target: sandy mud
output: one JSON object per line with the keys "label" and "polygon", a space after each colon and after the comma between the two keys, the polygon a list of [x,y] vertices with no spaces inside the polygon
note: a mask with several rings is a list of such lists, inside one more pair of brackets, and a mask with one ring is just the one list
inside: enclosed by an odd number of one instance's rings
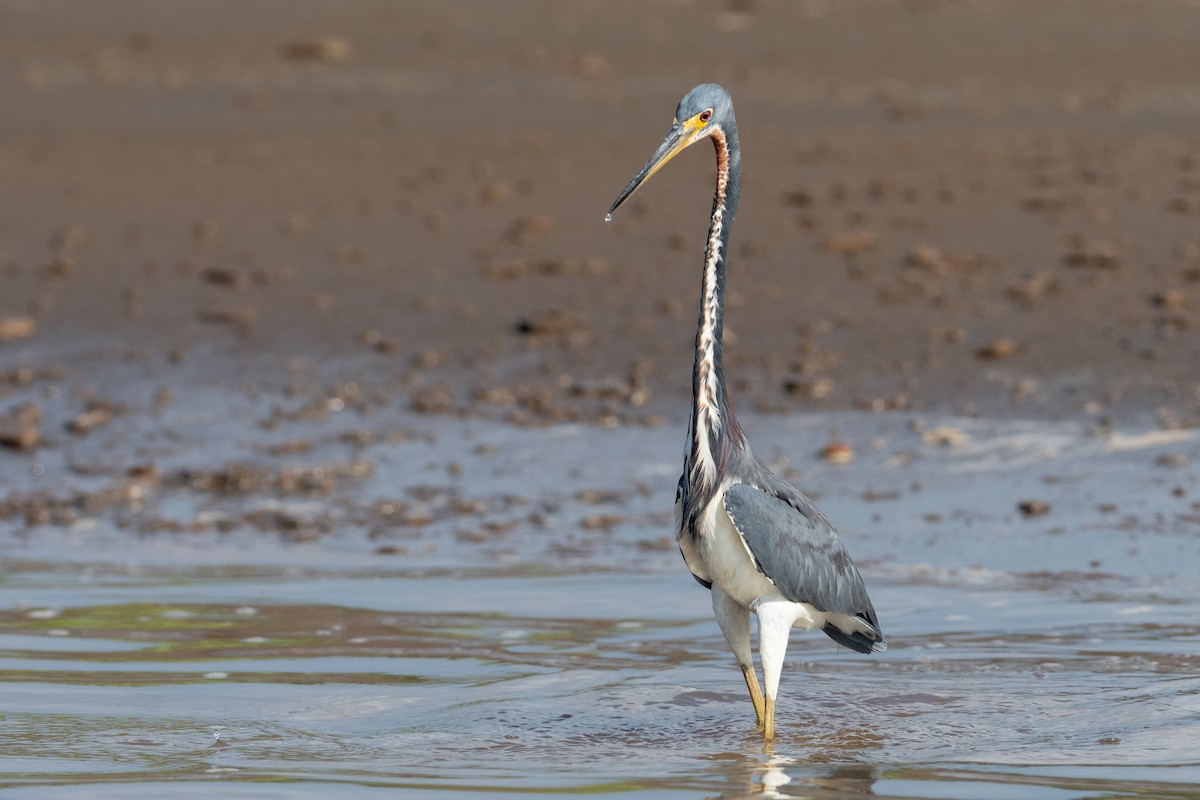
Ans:
{"label": "sandy mud", "polygon": [[[189,796],[269,797],[497,795],[1002,797],[1194,796],[1200,783],[1195,754],[1200,365],[1200,7],[1194,2],[988,0],[498,3],[272,0],[177,3],[0,0],[0,707],[0,797]],[[744,195],[731,246],[726,353],[730,392],[759,454],[817,500],[842,531],[869,584],[893,646],[868,660],[797,635],[785,673],[779,743],[766,750],[745,723],[746,703],[705,597],[682,568],[669,531],[686,414],[702,243],[712,194],[712,157],[700,147],[681,156],[607,225],[603,212],[665,134],[678,97],[700,81],[720,81],[734,95],[744,152]]]}

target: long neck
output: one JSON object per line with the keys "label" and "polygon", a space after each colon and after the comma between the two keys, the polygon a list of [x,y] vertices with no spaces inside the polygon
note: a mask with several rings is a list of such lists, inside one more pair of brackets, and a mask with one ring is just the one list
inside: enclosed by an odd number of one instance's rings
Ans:
{"label": "long neck", "polygon": [[691,483],[714,490],[731,439],[742,439],[742,433],[728,404],[723,373],[722,348],[726,263],[729,235],[740,194],[740,150],[735,127],[731,122],[727,128],[717,130],[711,137],[716,150],[717,180],[705,254],[694,366],[689,468]]}

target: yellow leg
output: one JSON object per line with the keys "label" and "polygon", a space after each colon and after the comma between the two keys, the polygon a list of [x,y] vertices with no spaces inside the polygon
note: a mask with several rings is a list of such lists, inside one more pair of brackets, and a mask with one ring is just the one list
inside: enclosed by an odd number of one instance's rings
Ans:
{"label": "yellow leg", "polygon": [[760,728],[764,723],[765,716],[763,696],[753,666],[743,666],[742,671],[756,714],[756,723]]}
{"label": "yellow leg", "polygon": [[763,729],[763,736],[765,740],[772,740],[774,736],[775,698],[768,694],[765,699],[765,719]]}

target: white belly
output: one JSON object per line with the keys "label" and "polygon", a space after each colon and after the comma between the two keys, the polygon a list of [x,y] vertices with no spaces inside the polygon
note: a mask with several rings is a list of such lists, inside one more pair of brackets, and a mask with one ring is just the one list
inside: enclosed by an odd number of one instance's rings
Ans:
{"label": "white belly", "polygon": [[798,627],[807,630],[823,627],[827,620],[827,615],[809,604],[787,601],[769,578],[757,569],[752,555],[724,508],[722,490],[703,515],[701,529],[697,537],[684,536],[679,540],[685,561],[692,572],[720,589],[741,606],[757,613],[762,604],[770,603],[775,612],[790,620],[790,627]]}

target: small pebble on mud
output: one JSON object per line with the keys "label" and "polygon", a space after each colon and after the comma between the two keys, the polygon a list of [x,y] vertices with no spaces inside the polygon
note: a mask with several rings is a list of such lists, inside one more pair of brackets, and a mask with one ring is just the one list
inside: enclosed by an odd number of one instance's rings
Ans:
{"label": "small pebble on mud", "polygon": [[1034,308],[1045,298],[1058,292],[1059,284],[1054,277],[1042,272],[1026,277],[1022,283],[1008,288],[1006,292],[1009,298],[1026,308]]}
{"label": "small pebble on mud", "polygon": [[1048,513],[1051,509],[1050,503],[1042,500],[1034,499],[1022,501],[1018,503],[1018,509],[1024,517],[1029,518],[1042,516]]}
{"label": "small pebble on mud", "polygon": [[410,399],[410,408],[420,413],[448,413],[454,405],[453,395],[444,387],[425,387],[414,391]]}
{"label": "small pebble on mud", "polygon": [[0,342],[28,338],[35,334],[37,326],[35,320],[31,317],[23,315],[0,317]]}
{"label": "small pebble on mud", "polygon": [[43,275],[48,279],[64,279],[69,278],[76,273],[76,266],[73,260],[65,256],[61,256],[51,260],[43,269]]}
{"label": "small pebble on mud", "polygon": [[1108,241],[1087,241],[1079,237],[1072,237],[1068,243],[1069,250],[1063,257],[1063,263],[1070,267],[1108,270],[1117,268],[1121,266],[1121,261],[1117,246]]}
{"label": "small pebble on mud", "polygon": [[517,218],[511,225],[506,235],[506,239],[513,245],[524,245],[549,232],[553,226],[553,220],[548,215],[533,215]]}
{"label": "small pebble on mud", "polygon": [[853,448],[847,443],[840,441],[832,441],[824,446],[820,452],[820,457],[827,462],[836,463],[848,463],[854,460],[855,454]]}
{"label": "small pebble on mud", "polygon": [[1190,300],[1189,295],[1185,292],[1179,289],[1173,288],[1169,288],[1153,294],[1149,298],[1151,305],[1157,308],[1168,309],[1177,309],[1182,308],[1188,305]]}
{"label": "small pebble on mud", "polygon": [[624,516],[611,514],[595,514],[583,518],[580,523],[581,527],[586,530],[610,530],[625,522],[626,518]]}
{"label": "small pebble on mud", "polygon": [[567,312],[560,309],[549,309],[523,318],[516,323],[515,328],[517,333],[525,335],[541,335],[562,333],[581,327],[582,323],[578,319]]}
{"label": "small pebble on mud", "polygon": [[241,286],[243,282],[242,274],[234,270],[225,268],[212,267],[206,269],[201,272],[201,279],[207,283],[218,286],[229,288],[237,288]]}
{"label": "small pebble on mud", "polygon": [[815,378],[790,378],[785,380],[782,387],[785,394],[791,397],[796,397],[808,399],[819,399],[827,397],[834,391],[835,385],[831,379],[823,377]]}
{"label": "small pebble on mud", "polygon": [[7,416],[0,419],[0,447],[4,447],[27,452],[36,449],[40,441],[39,425],[41,418],[41,409],[33,405],[23,405]]}
{"label": "small pebble on mud", "polygon": [[114,417],[114,409],[110,404],[98,401],[89,404],[88,408],[71,419],[66,425],[68,431],[75,434],[86,434],[97,428],[110,424]]}
{"label": "small pebble on mud", "polygon": [[845,233],[836,234],[826,238],[822,245],[823,249],[828,253],[852,256],[857,255],[875,250],[879,244],[878,236],[870,231],[853,231]]}
{"label": "small pebble on mud", "polygon": [[607,62],[602,56],[590,53],[581,55],[571,61],[568,68],[571,73],[580,77],[591,78],[603,77],[609,70],[609,66]]}
{"label": "small pebble on mud", "polygon": [[939,426],[922,433],[922,443],[945,447],[951,447],[963,445],[970,440],[969,435],[959,429],[947,426]]}
{"label": "small pebble on mud", "polygon": [[981,360],[1001,360],[1013,357],[1023,348],[1011,338],[1003,337],[981,346],[975,350],[976,357]]}
{"label": "small pebble on mud", "polygon": [[244,306],[239,308],[224,308],[214,307],[202,308],[197,311],[197,317],[201,322],[214,325],[228,326],[240,329],[243,333],[251,330],[258,317],[259,312],[257,306]]}
{"label": "small pebble on mud", "polygon": [[90,237],[90,232],[85,226],[74,224],[67,224],[58,229],[51,238],[49,244],[50,249],[59,256],[67,256],[72,255],[84,248]]}
{"label": "small pebble on mud", "polygon": [[1185,467],[1191,462],[1186,454],[1180,453],[1169,453],[1158,456],[1155,463],[1159,466],[1174,468]]}
{"label": "small pebble on mud", "polygon": [[281,47],[281,52],[284,58],[290,61],[299,62],[332,63],[348,61],[353,56],[353,48],[348,40],[336,37],[329,37],[320,39],[297,40],[286,44]]}
{"label": "small pebble on mud", "polygon": [[978,266],[982,260],[979,256],[971,255],[945,255],[936,247],[929,245],[922,245],[911,250],[905,257],[905,263],[911,267],[918,268],[935,276],[942,277],[957,272],[968,271]]}
{"label": "small pebble on mud", "polygon": [[627,499],[625,494],[621,492],[595,489],[581,490],[575,494],[575,499],[582,503],[590,505],[619,504],[622,503]]}
{"label": "small pebble on mud", "polygon": [[481,204],[489,206],[498,205],[506,201],[511,196],[511,189],[505,184],[500,182],[492,181],[483,186],[480,190],[479,197]]}

